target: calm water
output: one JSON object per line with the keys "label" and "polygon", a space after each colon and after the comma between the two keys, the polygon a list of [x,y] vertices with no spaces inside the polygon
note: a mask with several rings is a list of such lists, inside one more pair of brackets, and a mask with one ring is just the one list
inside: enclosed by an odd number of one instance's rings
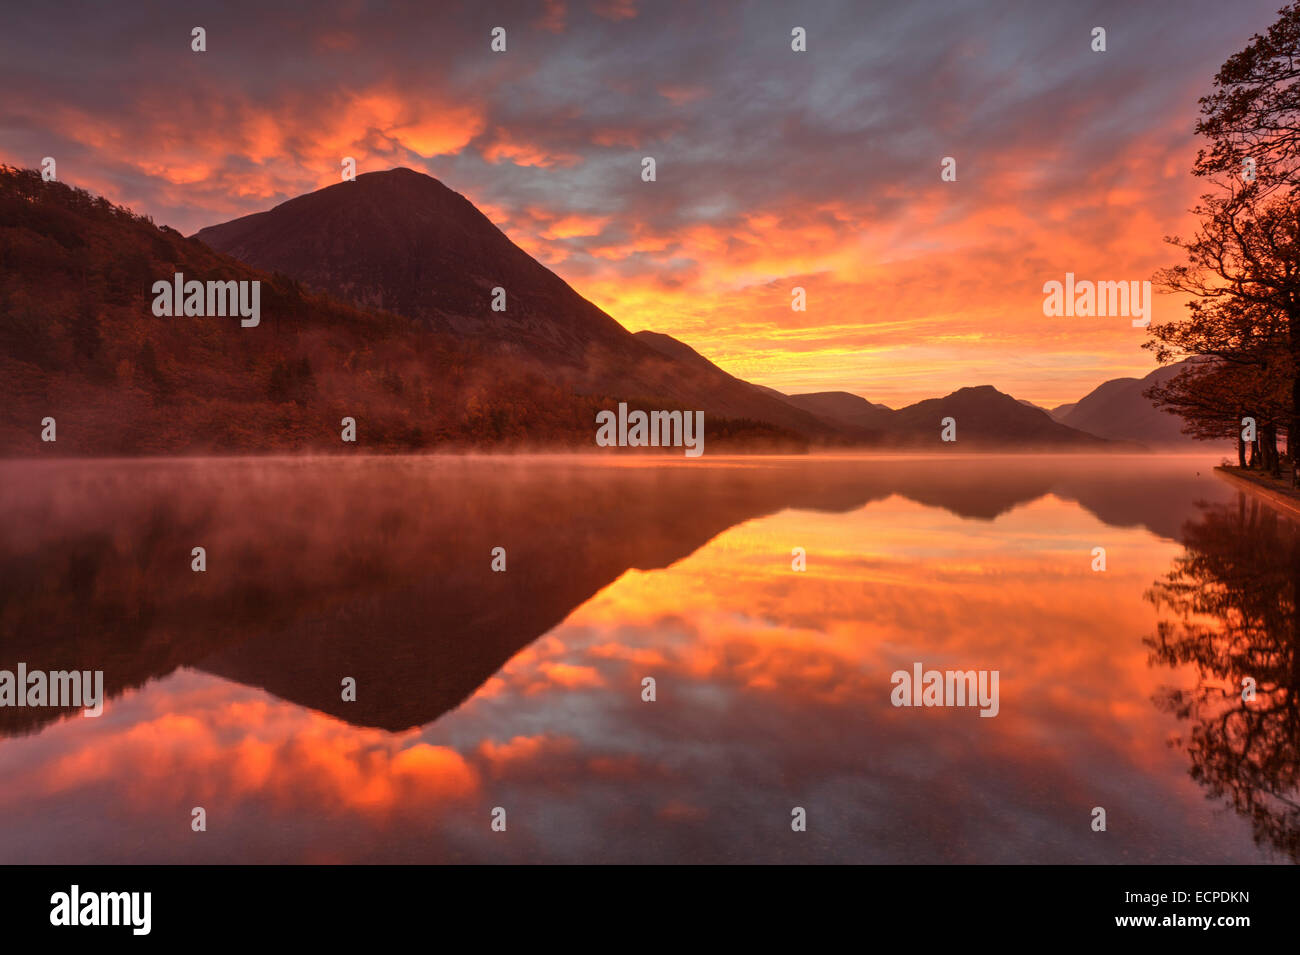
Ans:
{"label": "calm water", "polygon": [[[0,669],[103,669],[109,700],[98,720],[66,710],[0,707],[0,862],[702,861],[1045,862],[1286,862],[1300,857],[1297,601],[1300,555],[1295,526],[1214,475],[1204,457],[1050,456],[614,459],[564,457],[296,459],[0,463]],[[969,708],[893,708],[890,673],[924,666],[1000,671],[1000,715],[990,719]],[[1253,704],[1230,690],[1250,673],[1260,686]],[[192,547],[207,548],[207,573],[190,571]],[[793,806],[807,809],[808,831],[791,831]],[[492,548],[507,548],[507,572],[491,571]],[[194,806],[206,808],[207,832],[190,831]],[[1091,831],[1094,806],[1107,809],[1107,832]],[[492,808],[506,809],[507,831],[490,830]],[[640,699],[645,676],[657,680],[656,702]],[[357,680],[356,702],[341,700],[344,677]],[[1093,547],[1106,548],[1107,570],[1093,572]],[[794,547],[806,549],[807,571],[791,570]]]}

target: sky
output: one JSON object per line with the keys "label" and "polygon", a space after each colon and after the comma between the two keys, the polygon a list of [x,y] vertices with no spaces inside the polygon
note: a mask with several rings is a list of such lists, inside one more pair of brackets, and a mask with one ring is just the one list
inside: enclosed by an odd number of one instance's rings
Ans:
{"label": "sky", "polygon": [[[844,389],[895,407],[983,383],[1048,407],[1077,400],[1109,377],[1144,375],[1156,366],[1129,317],[1044,317],[1044,283],[1055,280],[1140,281],[1183,259],[1165,238],[1192,232],[1190,209],[1205,185],[1191,176],[1198,108],[1220,64],[1273,22],[1282,0],[1114,2],[704,2],[632,0],[279,4],[259,3],[7,4],[0,17],[0,162],[31,168],[54,156],[60,180],[105,196],[187,234],[340,181],[342,157],[354,156],[359,173],[404,166],[429,173],[471,200],[516,242],[631,330],[652,329],[680,338],[733,374],[790,393]],[[1179,318],[1184,303],[1156,293],[1154,322]],[[206,52],[191,50],[194,27],[206,30]],[[794,27],[806,30],[806,52],[791,50]],[[491,50],[493,28],[505,28],[506,51]],[[939,176],[945,156],[956,160],[956,181]],[[1105,28],[1106,52],[1092,50],[1094,27]],[[805,289],[807,311],[791,309],[794,288]],[[656,181],[641,179],[646,156],[656,159]]]}

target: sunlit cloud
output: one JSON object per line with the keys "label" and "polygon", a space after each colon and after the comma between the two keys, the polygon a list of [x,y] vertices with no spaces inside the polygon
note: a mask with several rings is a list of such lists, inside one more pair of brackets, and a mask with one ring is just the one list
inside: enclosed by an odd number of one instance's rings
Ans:
{"label": "sunlit cloud", "polygon": [[[288,6],[213,19],[209,53],[191,54],[171,20],[146,4],[68,29],[49,10],[15,10],[0,43],[0,79],[9,90],[40,90],[0,104],[0,161],[31,167],[54,154],[62,177],[188,233],[337,182],[346,155],[364,172],[407,166],[433,174],[480,206],[511,238],[631,330],[653,329],[681,338],[731,373],[789,392],[842,389],[897,406],[962,385],[989,384],[1047,406],[1077,399],[1108,377],[1144,374],[1153,367],[1141,332],[1120,321],[1043,319],[1042,284],[1068,271],[1101,279],[1144,279],[1179,259],[1163,238],[1187,230],[1198,185],[1190,175],[1197,101],[1220,64],[1276,15],[1271,0],[1252,0],[1244,7],[1101,4],[1113,43],[1104,56],[1089,51],[1086,32],[1065,8],[1016,9],[1011,19],[976,3],[863,11],[859,4],[834,1],[804,12],[810,50],[790,52],[788,15],[777,5],[643,7],[628,0],[552,1],[503,7],[489,23],[473,4],[449,4],[435,16],[418,3],[400,3],[377,18],[344,1],[319,8],[308,31]],[[492,53],[488,30],[499,20],[509,28],[509,52]],[[1159,297],[1156,323],[1180,314],[1181,301]],[[640,160],[656,157],[658,181],[641,182]],[[957,182],[939,181],[944,156],[957,160]],[[794,286],[807,290],[807,312],[789,308]]]}

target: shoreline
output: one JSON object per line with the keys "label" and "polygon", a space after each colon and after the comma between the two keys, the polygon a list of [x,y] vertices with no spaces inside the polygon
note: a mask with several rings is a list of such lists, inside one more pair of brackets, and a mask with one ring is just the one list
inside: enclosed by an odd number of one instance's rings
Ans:
{"label": "shoreline", "polygon": [[1300,490],[1291,489],[1285,484],[1252,471],[1242,471],[1238,467],[1218,465],[1213,469],[1230,483],[1235,483],[1256,493],[1274,505],[1296,516],[1300,516]]}

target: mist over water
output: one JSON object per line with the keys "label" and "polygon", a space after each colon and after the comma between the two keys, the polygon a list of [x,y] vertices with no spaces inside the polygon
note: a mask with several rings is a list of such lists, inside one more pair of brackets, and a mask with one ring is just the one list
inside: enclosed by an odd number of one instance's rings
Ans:
{"label": "mist over water", "polygon": [[[1297,765],[1295,587],[1300,581],[1295,526],[1212,473],[1217,455],[1194,456],[1036,455],[597,458],[586,456],[169,459],[0,463],[0,668],[103,670],[107,702],[98,720],[50,708],[0,707],[0,862],[763,861],[964,862],[1281,862],[1297,860]],[[1000,671],[1001,705],[995,719],[968,708],[894,708],[889,676],[914,666]],[[1260,674],[1261,699],[1247,708],[1231,689],[1247,665]],[[807,809],[808,832],[791,832],[792,808]],[[208,831],[190,831],[194,806],[207,809]],[[490,830],[492,808],[507,809],[507,832]],[[1095,806],[1106,807],[1108,832],[1089,828]],[[207,571],[191,571],[193,547],[206,548]],[[507,571],[492,571],[494,547],[506,548]],[[656,679],[656,701],[642,702],[643,678]],[[342,700],[343,678],[356,679],[356,702]],[[1093,571],[1093,548],[1106,548],[1106,571]],[[792,571],[792,549],[806,551],[807,570]]]}

